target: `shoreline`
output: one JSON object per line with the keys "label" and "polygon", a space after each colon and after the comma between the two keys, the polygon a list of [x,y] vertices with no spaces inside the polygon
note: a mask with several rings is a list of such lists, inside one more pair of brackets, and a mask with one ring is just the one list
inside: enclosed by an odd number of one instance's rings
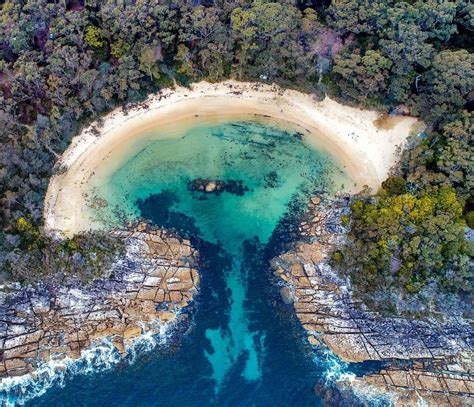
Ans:
{"label": "shoreline", "polygon": [[327,350],[338,357],[343,364],[369,362],[381,363],[377,369],[359,372],[356,376],[343,367],[333,378],[338,389],[350,389],[359,397],[387,397],[394,406],[431,405],[449,406],[472,405],[474,379],[470,373],[472,366],[471,321],[454,314],[444,321],[424,320],[402,316],[386,317],[369,309],[355,297],[348,280],[330,265],[331,251],[344,241],[347,231],[340,218],[347,214],[347,203],[344,199],[328,200],[315,195],[310,201],[306,211],[299,222],[298,230],[299,236],[294,239],[291,247],[271,260],[271,265],[278,282],[282,300],[292,308],[306,333],[307,341],[316,351]]}
{"label": "shoreline", "polygon": [[178,327],[190,324],[193,310],[192,304],[199,292],[200,276],[197,267],[198,252],[189,241],[163,229],[149,229],[146,224],[139,224],[132,230],[115,230],[110,236],[125,242],[125,251],[108,270],[113,279],[106,276],[95,280],[86,286],[78,280],[72,280],[62,284],[47,283],[36,286],[24,286],[12,284],[0,300],[0,317],[4,323],[0,328],[0,337],[2,341],[2,363],[0,367],[0,405],[10,384],[15,384],[17,377],[34,380],[38,370],[45,366],[49,369],[48,364],[67,360],[72,362],[81,359],[85,353],[91,353],[96,346],[104,341],[108,341],[110,352],[115,347],[117,360],[127,355],[135,343],[145,336],[152,340],[178,331]]}
{"label": "shoreline", "polygon": [[396,161],[398,147],[403,145],[416,124],[423,125],[416,118],[405,116],[396,116],[389,126],[376,126],[381,114],[377,112],[344,106],[326,97],[322,102],[316,102],[311,95],[292,90],[284,90],[276,86],[257,83],[238,82],[231,80],[215,84],[201,82],[193,84],[190,89],[181,87],[164,90],[158,94],[152,95],[141,104],[125,113],[120,106],[104,117],[97,136],[94,132],[96,121],[75,137],[57,164],[62,170],[51,177],[45,199],[44,214],[46,231],[60,231],[69,236],[99,227],[91,220],[87,210],[87,193],[90,180],[106,159],[113,156],[112,162],[119,163],[138,136],[159,126],[183,126],[199,118],[211,121],[218,121],[248,117],[259,120],[271,120],[297,126],[306,130],[305,139],[308,144],[331,155],[333,159],[355,184],[345,192],[357,192],[366,185],[373,189],[378,188]]}

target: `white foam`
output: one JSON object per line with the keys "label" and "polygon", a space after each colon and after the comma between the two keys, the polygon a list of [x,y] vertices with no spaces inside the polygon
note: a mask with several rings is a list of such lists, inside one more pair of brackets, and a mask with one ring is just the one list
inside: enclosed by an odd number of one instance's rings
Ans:
{"label": "white foam", "polygon": [[329,349],[325,348],[319,353],[317,355],[315,362],[323,365],[325,369],[323,374],[325,386],[329,387],[343,383],[346,387],[352,391],[353,396],[357,398],[364,406],[379,407],[385,406],[384,407],[393,405],[394,395],[390,394],[384,394],[369,385],[362,386],[355,382],[356,376],[354,373],[348,371],[349,365],[348,363],[343,361]]}
{"label": "white foam", "polygon": [[17,377],[11,377],[3,379],[0,384],[0,406],[12,407],[24,404],[30,400],[45,394],[47,390],[55,386],[64,387],[70,378],[77,375],[88,375],[109,370],[115,367],[119,362],[124,361],[130,364],[134,363],[139,355],[150,351],[156,347],[166,345],[173,331],[173,323],[157,323],[156,335],[150,331],[146,332],[126,347],[127,353],[126,357],[121,356],[109,338],[105,338],[95,343],[94,346],[81,352],[81,357],[77,359],[66,357],[43,362],[39,365],[34,374],[30,374]]}
{"label": "white foam", "polygon": [[325,370],[323,374],[326,386],[334,385],[337,381],[344,380],[351,380],[355,375],[347,371],[349,365],[338,357],[329,349],[325,348],[322,352],[318,354],[318,363],[323,363]]}

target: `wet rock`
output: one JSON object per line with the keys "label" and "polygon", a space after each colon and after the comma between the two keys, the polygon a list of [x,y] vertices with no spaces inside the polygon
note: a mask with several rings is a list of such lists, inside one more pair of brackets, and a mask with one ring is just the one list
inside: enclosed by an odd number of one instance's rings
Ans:
{"label": "wet rock", "polygon": [[294,294],[294,289],[292,289],[292,287],[285,286],[280,289],[280,293],[283,300],[285,304],[291,304],[293,303],[295,299]]}
{"label": "wet rock", "polygon": [[308,341],[311,345],[316,346],[320,345],[320,342],[315,336],[311,335],[309,336],[308,337]]}
{"label": "wet rock", "polygon": [[319,197],[312,197],[311,199],[311,203],[314,205],[319,205],[321,201],[321,198]]}
{"label": "wet rock", "polygon": [[103,208],[108,206],[108,201],[102,198],[94,198],[92,205],[93,208]]}
{"label": "wet rock", "polygon": [[455,319],[445,323],[420,321],[402,318],[384,318],[370,311],[352,297],[350,286],[347,280],[338,275],[328,264],[332,248],[345,240],[345,230],[339,218],[348,212],[342,199],[324,206],[319,198],[312,198],[308,211],[304,216],[300,225],[300,234],[306,236],[294,244],[293,249],[272,260],[275,275],[285,282],[285,289],[294,288],[294,306],[297,316],[309,335],[308,339],[313,346],[322,342],[342,359],[349,362],[383,361],[386,368],[380,372],[360,377],[346,383],[340,382],[340,386],[349,386],[358,391],[377,391],[383,394],[392,394],[395,405],[414,405],[421,398],[430,405],[474,405],[473,350],[474,336],[469,322]]}
{"label": "wet rock", "polygon": [[198,254],[187,240],[180,240],[165,231],[147,231],[147,225],[141,224],[136,229],[116,231],[112,233],[114,237],[125,240],[126,252],[112,267],[110,279],[97,280],[85,288],[79,283],[72,283],[68,286],[61,286],[42,284],[36,287],[23,287],[17,284],[10,284],[8,292],[0,296],[0,378],[21,375],[32,372],[39,361],[65,357],[78,358],[83,350],[99,339],[110,337],[114,345],[121,354],[126,354],[127,345],[146,332],[158,333],[162,324],[170,324],[188,318],[181,310],[186,307],[196,294],[199,286],[199,275],[194,266]]}
{"label": "wet rock", "polygon": [[218,195],[225,192],[241,196],[245,194],[248,190],[241,180],[227,180],[227,181],[198,178],[198,179],[193,180],[188,183],[188,189],[191,191],[195,191],[205,193],[210,193]]}

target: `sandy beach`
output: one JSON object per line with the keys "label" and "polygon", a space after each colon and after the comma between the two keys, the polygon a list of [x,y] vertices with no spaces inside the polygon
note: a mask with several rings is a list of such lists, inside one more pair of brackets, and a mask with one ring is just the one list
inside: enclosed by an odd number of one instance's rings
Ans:
{"label": "sandy beach", "polygon": [[346,188],[353,193],[366,185],[376,190],[397,160],[397,147],[403,147],[406,139],[412,131],[420,131],[421,125],[416,118],[404,116],[390,118],[380,126],[380,113],[344,106],[328,98],[319,103],[310,95],[269,85],[231,81],[214,84],[200,82],[192,85],[191,89],[179,87],[173,90],[169,89],[149,97],[142,105],[125,113],[120,107],[104,117],[102,126],[97,126],[99,133],[93,131],[94,124],[85,129],[76,137],[60,159],[61,172],[51,178],[46,196],[44,213],[46,230],[57,231],[70,235],[98,227],[88,216],[87,195],[91,179],[98,169],[115,162],[126,156],[128,148],[136,137],[147,131],[165,126],[179,126],[196,118],[196,116],[219,120],[245,117],[266,118],[297,125],[306,130],[305,139],[317,148],[328,152],[354,182]]}

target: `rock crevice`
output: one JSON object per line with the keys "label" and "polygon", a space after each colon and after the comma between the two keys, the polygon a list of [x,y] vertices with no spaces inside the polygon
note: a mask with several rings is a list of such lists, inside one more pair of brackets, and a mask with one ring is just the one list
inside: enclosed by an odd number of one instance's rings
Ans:
{"label": "rock crevice", "polygon": [[[292,301],[298,318],[308,332],[310,343],[315,344],[322,342],[343,360],[349,362],[359,362],[371,360],[386,362],[387,368],[378,373],[355,379],[352,385],[360,387],[369,385],[381,392],[394,394],[393,398],[400,405],[421,397],[432,403],[434,394],[443,394],[436,405],[459,405],[467,400],[474,403],[474,381],[472,375],[472,361],[474,337],[469,322],[454,317],[443,323],[429,322],[404,318],[385,318],[369,310],[353,297],[348,281],[337,274],[329,265],[329,256],[333,247],[343,242],[346,233],[339,219],[348,211],[342,199],[324,206],[319,198],[313,198],[299,228],[301,237],[291,250],[274,259],[272,265],[276,275],[284,284],[282,291],[285,302]],[[461,363],[460,359],[470,361]]]}
{"label": "rock crevice", "polygon": [[76,281],[63,286],[43,284],[33,287],[24,287],[19,284],[11,284],[6,291],[0,293],[0,377],[17,376],[34,372],[39,363],[53,359],[68,357],[75,359],[81,356],[81,351],[90,347],[99,339],[110,337],[120,353],[125,354],[127,345],[144,333],[157,334],[163,325],[187,320],[186,308],[198,292],[199,276],[195,266],[198,255],[187,240],[181,240],[165,231],[146,231],[144,225],[132,231],[113,231],[112,236],[125,241],[126,253],[113,264],[109,279],[99,279],[86,286]]}

